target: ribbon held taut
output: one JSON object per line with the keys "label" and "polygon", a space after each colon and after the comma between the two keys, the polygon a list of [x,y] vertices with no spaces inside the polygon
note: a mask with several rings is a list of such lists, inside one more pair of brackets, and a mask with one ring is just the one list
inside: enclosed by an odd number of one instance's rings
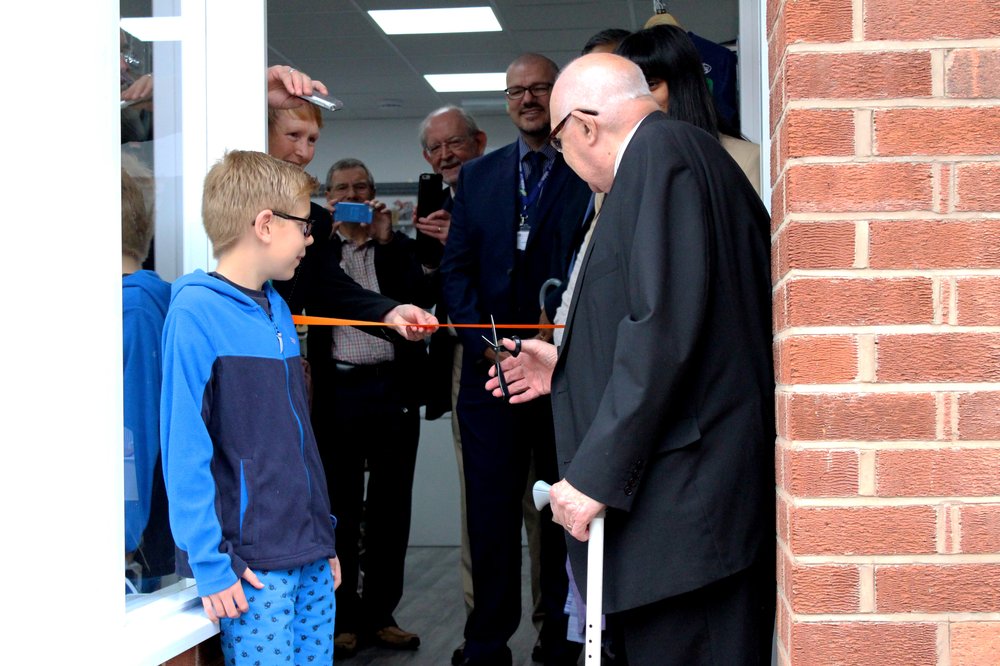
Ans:
{"label": "ribbon held taut", "polygon": [[[370,321],[323,317],[304,315],[292,315],[293,324],[300,325],[335,326],[371,327],[395,326],[382,322],[374,322]],[[565,328],[560,324],[537,324],[530,324],[497,325],[497,328],[550,330]],[[488,329],[492,328],[491,323],[479,324],[439,324],[453,328],[469,328]],[[426,324],[408,324],[412,327],[426,327]]]}

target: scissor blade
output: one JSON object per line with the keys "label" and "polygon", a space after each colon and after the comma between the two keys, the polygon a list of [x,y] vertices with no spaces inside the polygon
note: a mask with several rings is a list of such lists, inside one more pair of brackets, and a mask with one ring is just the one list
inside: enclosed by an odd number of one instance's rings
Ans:
{"label": "scissor blade", "polygon": [[497,351],[501,350],[500,339],[498,336],[493,315],[490,315],[491,320],[491,324],[494,341],[494,347]]}

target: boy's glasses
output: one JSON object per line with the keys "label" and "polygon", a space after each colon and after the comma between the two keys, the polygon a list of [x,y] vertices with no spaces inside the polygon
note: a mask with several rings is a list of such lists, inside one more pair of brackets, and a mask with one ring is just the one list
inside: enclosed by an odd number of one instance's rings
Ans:
{"label": "boy's glasses", "polygon": [[311,235],[313,225],[313,221],[310,219],[295,216],[272,209],[273,214],[284,219],[291,220],[302,224],[303,235],[307,237]]}

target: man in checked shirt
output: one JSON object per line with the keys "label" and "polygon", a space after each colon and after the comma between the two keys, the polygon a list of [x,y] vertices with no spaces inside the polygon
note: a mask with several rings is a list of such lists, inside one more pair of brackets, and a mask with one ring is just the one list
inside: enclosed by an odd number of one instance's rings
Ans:
{"label": "man in checked shirt", "polygon": [[[328,480],[332,513],[337,517],[338,554],[342,562],[343,582],[337,593],[335,657],[349,657],[360,647],[372,644],[395,649],[417,649],[420,637],[398,627],[392,615],[402,595],[405,558],[410,525],[411,495],[419,431],[420,379],[426,358],[424,342],[390,341],[351,327],[311,327],[309,345],[314,387],[312,420]],[[399,231],[393,232],[390,211],[376,197],[374,179],[362,161],[344,158],[333,165],[327,174],[326,195],[335,217],[338,202],[367,203],[373,210],[372,224],[336,222],[329,262],[335,263],[362,286],[399,301],[429,307],[435,296],[415,253],[414,241]],[[359,553],[364,550],[364,584],[359,591]],[[362,548],[359,544],[363,508],[365,529]],[[365,469],[370,473],[365,494]]]}

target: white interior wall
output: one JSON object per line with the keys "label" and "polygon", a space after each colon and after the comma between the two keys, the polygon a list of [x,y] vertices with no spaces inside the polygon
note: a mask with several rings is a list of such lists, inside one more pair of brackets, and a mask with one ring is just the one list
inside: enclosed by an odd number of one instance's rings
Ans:
{"label": "white interior wall", "polygon": [[[313,161],[306,170],[323,183],[329,166],[341,158],[352,157],[362,160],[371,170],[377,183],[382,182],[416,182],[420,173],[430,171],[429,164],[423,159],[418,138],[418,129],[422,118],[372,120],[360,121],[339,121],[336,114],[324,113],[324,125]],[[488,138],[487,152],[502,146],[516,139],[516,131],[507,114],[480,115],[472,113]]]}

